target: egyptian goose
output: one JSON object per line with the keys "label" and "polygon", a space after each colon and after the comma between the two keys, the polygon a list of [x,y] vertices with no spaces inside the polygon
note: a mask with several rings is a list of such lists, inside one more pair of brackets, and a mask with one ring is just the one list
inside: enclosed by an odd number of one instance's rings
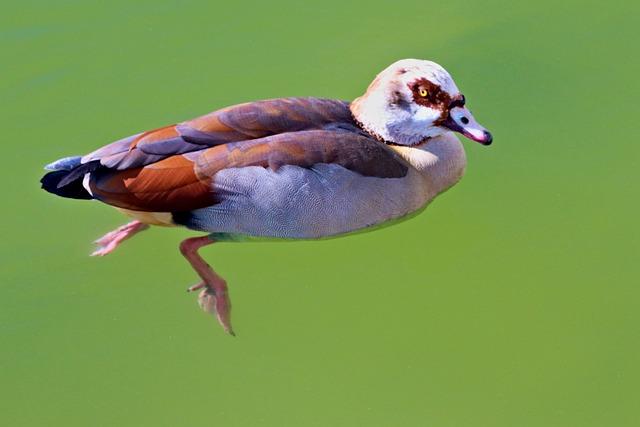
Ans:
{"label": "egyptian goose", "polygon": [[142,133],[114,142],[86,155],[61,159],[46,166],[49,171],[41,180],[43,189],[62,197],[97,200],[117,208],[134,220],[97,240],[98,248],[92,255],[102,256],[111,252],[124,240],[152,225],[179,226],[209,234],[202,237],[187,238],[180,245],[180,250],[200,277],[202,282],[188,289],[200,289],[199,302],[203,309],[215,315],[226,332],[233,335],[230,319],[231,306],[225,281],[197,254],[200,247],[221,241],[239,241],[265,238],[288,239],[318,239],[372,229],[379,225],[410,216],[461,179],[466,165],[465,151],[453,131],[485,145],[492,143],[492,135],[478,124],[465,105],[465,99],[446,70],[436,63],[424,60],[406,59],[394,63],[377,75],[364,94],[352,102],[313,98],[286,98],[258,101],[228,107],[188,121]]}

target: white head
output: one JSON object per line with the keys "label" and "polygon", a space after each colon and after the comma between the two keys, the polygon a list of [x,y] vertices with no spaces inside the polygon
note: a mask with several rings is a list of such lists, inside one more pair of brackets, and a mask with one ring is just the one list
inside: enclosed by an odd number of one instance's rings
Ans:
{"label": "white head", "polygon": [[446,70],[435,62],[413,59],[405,59],[396,62],[381,72],[370,85],[365,94],[352,102],[350,108],[355,119],[370,133],[388,142],[403,145],[414,145],[449,131],[456,131],[471,139],[486,145],[492,144],[492,136],[486,129],[479,125],[465,105],[465,99]]}

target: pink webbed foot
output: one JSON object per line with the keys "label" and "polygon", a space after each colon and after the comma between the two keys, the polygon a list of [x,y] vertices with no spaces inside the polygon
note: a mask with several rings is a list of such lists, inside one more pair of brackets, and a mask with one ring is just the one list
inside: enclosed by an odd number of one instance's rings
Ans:
{"label": "pink webbed foot", "polygon": [[108,254],[115,250],[123,241],[139,232],[146,230],[150,226],[139,221],[132,221],[106,234],[94,242],[99,246],[95,251],[91,253],[91,256],[103,256]]}
{"label": "pink webbed foot", "polygon": [[231,303],[228,294],[226,283],[202,258],[197,252],[201,247],[214,243],[214,241],[207,236],[203,237],[190,238],[183,241],[180,246],[181,252],[190,263],[203,281],[187,289],[190,292],[202,289],[198,297],[198,301],[200,306],[204,311],[215,315],[219,323],[228,334],[235,336],[232,328],[230,319],[231,309]]}

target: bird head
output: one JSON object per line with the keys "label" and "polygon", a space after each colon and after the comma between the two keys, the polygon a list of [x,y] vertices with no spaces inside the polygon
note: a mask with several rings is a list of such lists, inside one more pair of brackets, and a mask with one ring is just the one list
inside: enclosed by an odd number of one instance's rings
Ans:
{"label": "bird head", "polygon": [[466,106],[466,100],[447,71],[439,65],[428,60],[406,59],[395,62],[376,76],[364,95],[353,101],[350,106],[353,116],[366,131],[384,141],[401,145],[415,145],[450,131],[455,131],[486,146],[492,143],[492,135],[477,122]]}

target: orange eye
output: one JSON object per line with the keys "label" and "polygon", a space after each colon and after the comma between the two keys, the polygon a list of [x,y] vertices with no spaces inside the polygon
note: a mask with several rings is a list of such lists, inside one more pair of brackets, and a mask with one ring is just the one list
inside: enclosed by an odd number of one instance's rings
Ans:
{"label": "orange eye", "polygon": [[428,95],[428,91],[424,88],[419,88],[419,95],[422,97],[427,97]]}

